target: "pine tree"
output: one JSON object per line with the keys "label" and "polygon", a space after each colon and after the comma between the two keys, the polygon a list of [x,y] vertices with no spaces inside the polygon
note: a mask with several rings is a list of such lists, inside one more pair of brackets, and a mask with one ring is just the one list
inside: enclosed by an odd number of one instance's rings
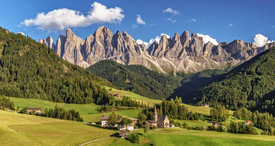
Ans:
{"label": "pine tree", "polygon": [[146,135],[147,138],[147,133],[149,130],[149,126],[147,122],[146,123],[143,129],[143,130]]}
{"label": "pine tree", "polygon": [[117,117],[114,111],[111,111],[113,112],[109,115],[108,122],[109,125],[114,126],[115,125],[117,121]]}

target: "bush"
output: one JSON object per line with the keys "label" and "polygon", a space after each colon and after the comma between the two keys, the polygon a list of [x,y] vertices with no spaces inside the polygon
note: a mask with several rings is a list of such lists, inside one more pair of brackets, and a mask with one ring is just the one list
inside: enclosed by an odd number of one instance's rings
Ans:
{"label": "bush", "polygon": [[139,136],[140,135],[136,134],[131,133],[128,138],[129,141],[133,143],[138,143],[139,145]]}
{"label": "bush", "polygon": [[187,123],[183,123],[182,126],[182,128],[187,128],[188,127]]}
{"label": "bush", "polygon": [[223,127],[220,125],[219,125],[216,130],[218,131],[216,132],[225,132],[225,128],[224,130]]}
{"label": "bush", "polygon": [[203,115],[200,115],[199,118],[201,121],[205,121],[205,119]]}
{"label": "bush", "polygon": [[155,130],[157,127],[158,126],[154,126],[153,125],[152,130]]}
{"label": "bush", "polygon": [[207,131],[216,131],[216,129],[214,125],[210,125],[212,126],[207,126]]}
{"label": "bush", "polygon": [[175,123],[175,127],[182,127],[181,123],[177,122]]}

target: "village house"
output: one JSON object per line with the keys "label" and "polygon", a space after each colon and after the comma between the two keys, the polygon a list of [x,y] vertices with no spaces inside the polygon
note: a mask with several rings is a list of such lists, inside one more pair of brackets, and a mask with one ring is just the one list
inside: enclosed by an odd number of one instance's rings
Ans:
{"label": "village house", "polygon": [[121,94],[120,93],[116,93],[110,92],[107,94],[112,95],[116,97],[121,98]]}
{"label": "village house", "polygon": [[215,126],[216,127],[218,127],[219,126],[218,122],[214,121],[209,121],[208,123]]}
{"label": "village house", "polygon": [[252,124],[252,121],[250,120],[245,120],[245,124],[248,125]]}
{"label": "village house", "polygon": [[40,109],[42,108],[28,108],[27,111],[29,114],[33,114],[31,113],[38,114],[43,114],[44,112]]}
{"label": "village house", "polygon": [[150,127],[157,126],[155,127],[164,128],[169,128],[170,126],[169,122],[170,124],[170,122],[168,118],[169,117],[165,115],[159,116],[157,114],[156,106],[155,104],[153,116],[153,120],[149,120],[147,121]]}
{"label": "village house", "polygon": [[117,125],[117,129],[121,131],[124,130],[133,131],[134,129],[135,123],[134,122],[129,125],[122,125],[120,121]]}
{"label": "village house", "polygon": [[115,94],[112,95],[119,98],[121,98],[121,94],[119,93]]}
{"label": "village house", "polygon": [[[116,128],[119,130],[126,130],[133,131],[134,129],[135,124],[137,123],[137,119],[132,119],[133,121],[131,124],[126,126],[127,125],[122,125],[121,121],[119,121],[113,126],[112,127],[118,127]],[[103,115],[100,120],[101,120],[101,127],[111,127],[109,124],[108,123],[109,116],[105,116]]]}
{"label": "village house", "polygon": [[104,115],[100,118],[101,122],[101,127],[109,127],[108,122],[108,120],[109,116],[104,116]]}
{"label": "village house", "polygon": [[131,132],[132,131],[126,130],[124,130],[120,132],[119,135],[120,138],[128,138]]}
{"label": "village house", "polygon": [[201,104],[201,106],[208,107],[210,106],[207,104]]}

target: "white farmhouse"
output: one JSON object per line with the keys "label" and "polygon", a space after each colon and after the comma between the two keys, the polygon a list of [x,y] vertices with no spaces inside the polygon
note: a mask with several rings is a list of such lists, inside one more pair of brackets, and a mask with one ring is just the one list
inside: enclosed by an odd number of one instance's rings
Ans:
{"label": "white farmhouse", "polygon": [[101,127],[109,127],[108,122],[108,120],[109,116],[104,116],[104,114],[101,118]]}

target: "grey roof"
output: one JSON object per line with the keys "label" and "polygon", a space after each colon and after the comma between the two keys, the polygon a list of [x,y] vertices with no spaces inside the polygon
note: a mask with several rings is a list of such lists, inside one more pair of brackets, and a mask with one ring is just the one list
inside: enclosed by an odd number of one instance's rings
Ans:
{"label": "grey roof", "polygon": [[153,120],[148,120],[148,122],[152,124],[153,123],[158,123]]}
{"label": "grey roof", "polygon": [[125,134],[129,135],[131,131],[127,130],[124,130],[120,132],[119,135],[120,136],[124,136]]}
{"label": "grey roof", "polygon": [[104,120],[108,120],[109,116],[105,116],[103,115],[100,119],[102,120],[100,121]]}
{"label": "grey roof", "polygon": [[158,116],[158,122],[163,122],[165,120],[166,116],[167,115],[161,115],[163,116]]}

